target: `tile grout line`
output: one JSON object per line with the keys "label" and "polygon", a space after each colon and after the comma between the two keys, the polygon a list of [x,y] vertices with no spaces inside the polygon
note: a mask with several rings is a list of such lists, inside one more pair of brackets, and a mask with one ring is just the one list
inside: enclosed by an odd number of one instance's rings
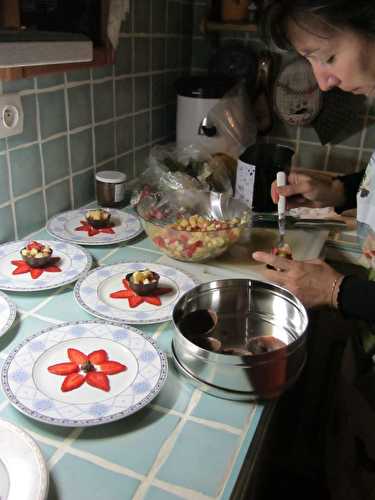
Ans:
{"label": "tile grout line", "polygon": [[121,474],[121,475],[142,481],[144,479],[144,475],[141,474],[128,468],[109,461],[104,459],[99,456],[89,452],[74,448],[67,444],[66,448],[66,452],[74,456],[78,457],[94,464],[107,470]]}
{"label": "tile grout line", "polygon": [[59,462],[66,453],[67,450],[70,446],[80,435],[84,429],[82,428],[75,428],[69,433],[68,437],[63,440],[63,441],[47,462],[48,468],[51,471],[55,465]]}
{"label": "tile grout line", "polygon": [[144,481],[142,483],[138,488],[133,497],[133,500],[142,500],[145,496],[156,475],[169,456],[174,447],[178,437],[184,427],[188,417],[197,405],[200,400],[202,395],[201,391],[197,390],[193,391],[191,399],[186,411],[183,415],[173,431],[161,447],[159,452]]}
{"label": "tile grout line", "polygon": [[228,482],[230,480],[232,471],[238,457],[242,449],[243,444],[246,437],[253,422],[254,417],[256,412],[256,405],[253,405],[253,408],[249,416],[249,419],[247,424],[242,430],[240,438],[240,442],[234,455],[232,462],[228,468],[226,474],[226,478],[224,478],[222,486],[219,493],[218,492],[217,498],[221,498]]}
{"label": "tile grout line", "polygon": [[[203,425],[210,428],[224,431],[231,434],[237,435],[241,435],[242,429],[238,428],[219,422],[189,415],[188,414],[187,420]],[[184,413],[152,403],[149,404],[154,410],[164,414],[167,414],[180,417],[182,418],[184,415]]]}
{"label": "tile grout line", "polygon": [[69,180],[70,202],[70,208],[73,208],[74,200],[74,190],[73,179],[72,158],[71,151],[70,128],[70,119],[69,98],[67,86],[67,74],[65,71],[64,76],[64,104],[66,116],[66,125],[67,131],[66,135],[67,145],[68,160]]}
{"label": "tile grout line", "polygon": [[[44,207],[44,213],[45,223],[48,219],[48,212],[46,190],[46,171],[44,159],[41,131],[40,109],[40,105],[38,96],[36,94],[35,98],[36,106],[36,123],[37,139],[36,143],[38,147],[40,157],[42,178],[42,183],[40,187],[41,189]],[[35,79],[35,88],[38,89],[37,77]]]}
{"label": "tile grout line", "polygon": [[[152,483],[152,486],[156,486],[161,489],[167,492],[178,496],[187,500],[214,500],[215,497],[209,496],[197,491],[171,483],[159,479],[155,479]],[[137,498],[134,495],[133,499]]]}

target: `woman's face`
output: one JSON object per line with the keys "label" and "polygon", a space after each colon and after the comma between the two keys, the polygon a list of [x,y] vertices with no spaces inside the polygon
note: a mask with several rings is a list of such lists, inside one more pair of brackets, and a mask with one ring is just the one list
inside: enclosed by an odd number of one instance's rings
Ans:
{"label": "woman's face", "polygon": [[336,86],[344,91],[370,96],[375,94],[375,40],[369,40],[355,33],[348,31],[329,30],[325,29],[323,35],[322,30],[307,29],[293,21],[288,22],[288,35],[289,39],[299,54],[306,58],[311,64],[314,73],[319,86],[322,91],[326,91]]}

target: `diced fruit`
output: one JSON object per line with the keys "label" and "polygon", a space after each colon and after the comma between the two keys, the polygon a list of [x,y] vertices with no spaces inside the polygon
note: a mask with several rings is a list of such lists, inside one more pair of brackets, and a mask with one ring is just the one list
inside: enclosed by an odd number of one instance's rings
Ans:
{"label": "diced fruit", "polygon": [[94,210],[90,210],[86,212],[86,219],[88,220],[101,221],[105,221],[109,219],[111,214],[109,212],[102,209],[96,209]]}

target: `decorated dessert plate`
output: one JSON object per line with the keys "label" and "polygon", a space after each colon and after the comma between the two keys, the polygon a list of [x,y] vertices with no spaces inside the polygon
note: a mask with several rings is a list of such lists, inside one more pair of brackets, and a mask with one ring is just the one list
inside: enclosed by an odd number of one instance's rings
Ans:
{"label": "decorated dessert plate", "polygon": [[[174,305],[183,294],[198,284],[193,278],[181,271],[171,267],[159,264],[146,262],[120,262],[115,264],[99,267],[89,273],[77,282],[74,291],[74,295],[80,306],[88,312],[102,319],[121,324],[150,324],[163,322],[171,319]],[[157,289],[148,295],[139,295],[130,288],[126,278],[129,274],[144,269],[149,269],[160,275]]]}
{"label": "decorated dessert plate", "polygon": [[53,250],[53,255],[51,263],[43,267],[31,267],[27,262],[23,261],[20,252],[24,247],[30,243],[28,239],[24,241],[20,240],[6,243],[0,246],[0,289],[4,290],[17,292],[40,291],[55,288],[73,282],[83,275],[91,268],[92,262],[92,257],[86,250],[79,246],[58,241],[46,240],[39,240],[39,243],[50,246]]}
{"label": "decorated dessert plate", "polygon": [[141,223],[137,216],[118,210],[105,208],[111,215],[110,219],[111,223],[108,227],[99,228],[95,228],[88,223],[85,217],[89,209],[79,209],[62,213],[49,220],[46,227],[49,233],[59,239],[68,241],[82,245],[109,245],[124,242],[132,239],[140,235],[143,231]]}
{"label": "decorated dessert plate", "polygon": [[[0,336],[4,335],[9,329],[12,325],[15,319],[16,315],[16,307],[14,303],[7,297],[7,295],[0,291]],[[2,499],[1,494],[0,499]]]}
{"label": "decorated dessert plate", "polygon": [[0,420],[0,500],[44,500],[47,496],[49,481],[47,467],[41,452],[38,446],[32,438],[24,431],[20,428],[4,420]]}
{"label": "decorated dessert plate", "polygon": [[71,427],[87,427],[116,421],[136,412],[145,406],[158,394],[167,378],[167,359],[154,340],[146,336],[134,327],[98,321],[77,321],[63,324],[46,329],[24,340],[9,354],[4,363],[1,374],[2,387],[11,404],[29,417],[48,424]]}

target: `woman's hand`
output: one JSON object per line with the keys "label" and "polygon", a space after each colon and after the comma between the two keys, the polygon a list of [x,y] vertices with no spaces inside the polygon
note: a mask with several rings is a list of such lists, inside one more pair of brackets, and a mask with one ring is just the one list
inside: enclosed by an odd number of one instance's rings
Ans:
{"label": "woman's hand", "polygon": [[273,266],[276,270],[265,269],[263,274],[265,278],[281,286],[286,288],[300,299],[304,306],[308,308],[317,306],[328,305],[332,305],[332,291],[335,281],[343,276],[336,271],[322,260],[299,261],[295,261],[263,252],[254,252],[252,256],[255,260]]}
{"label": "woman's hand", "polygon": [[284,195],[287,199],[287,209],[303,206],[306,207],[313,207],[318,208],[328,206],[339,206],[344,204],[345,200],[345,195],[343,183],[327,175],[317,174],[313,176],[292,172],[288,177],[288,185],[281,187],[276,186],[276,181],[272,183],[271,190],[271,196],[274,203],[278,203],[279,195]]}

